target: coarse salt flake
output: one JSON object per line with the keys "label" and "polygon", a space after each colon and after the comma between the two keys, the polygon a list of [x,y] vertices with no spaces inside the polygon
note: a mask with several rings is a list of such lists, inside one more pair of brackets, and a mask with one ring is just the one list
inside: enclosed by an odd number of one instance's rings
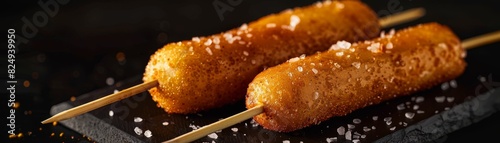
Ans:
{"label": "coarse salt flake", "polygon": [[109,116],[111,117],[115,114],[114,113],[111,109],[109,112]]}
{"label": "coarse salt flake", "polygon": [[210,137],[208,138],[217,139],[218,137],[219,136],[215,133],[212,133],[206,136]]}
{"label": "coarse salt flake", "polygon": [[344,55],[344,53],[342,52],[336,52],[336,56],[340,56],[339,57]]}
{"label": "coarse salt flake", "polygon": [[288,60],[289,63],[295,62],[300,60],[300,58],[299,57],[295,57]]}
{"label": "coarse salt flake", "polygon": [[300,73],[301,72],[303,71],[303,68],[300,66],[298,66],[297,69]]}
{"label": "coarse salt flake", "polygon": [[134,117],[134,122],[142,122],[144,120],[140,117]]}
{"label": "coarse salt flake", "polygon": [[367,50],[372,51],[370,52],[376,53],[380,52],[380,43],[372,43],[371,45],[367,47]]}
{"label": "coarse salt flake", "polygon": [[266,24],[267,29],[268,28],[272,28],[276,27],[276,24],[274,23],[270,23]]}
{"label": "coarse salt flake", "polygon": [[194,37],[193,36],[192,41],[199,43],[200,42],[200,38],[198,37]]}
{"label": "coarse salt flake", "polygon": [[361,120],[357,118],[355,118],[354,120],[353,118],[353,123],[356,124],[357,124],[361,123]]}
{"label": "coarse salt flake", "polygon": [[338,50],[343,49],[345,50],[350,48],[351,47],[351,43],[341,40],[343,41],[338,41],[337,43],[332,45],[330,48],[330,50]]}
{"label": "coarse salt flake", "polygon": [[138,127],[136,127],[135,126],[134,131],[137,135],[141,135],[143,131],[141,131],[143,130]]}
{"label": "coarse salt flake", "polygon": [[357,62],[353,62],[352,65],[358,69],[360,68],[361,64],[362,63]]}
{"label": "coarse salt flake", "polygon": [[393,44],[390,42],[386,44],[386,48],[389,49],[393,49]]}
{"label": "coarse salt flake", "polygon": [[314,68],[312,68],[313,73],[316,74],[318,73],[318,70]]}
{"label": "coarse salt flake", "polygon": [[296,26],[300,23],[300,18],[297,16],[296,15],[292,15],[290,18],[290,25],[292,32],[294,30]]}
{"label": "coarse salt flake", "polygon": [[152,137],[153,136],[151,131],[150,130],[146,130],[144,133],[144,136],[148,138]]}
{"label": "coarse salt flake", "polygon": [[411,112],[406,112],[405,115],[406,118],[411,119],[414,117],[415,113]]}
{"label": "coarse salt flake", "polygon": [[209,55],[212,55],[213,54],[210,48],[206,47],[208,48],[205,49]]}
{"label": "coarse salt flake", "polygon": [[212,40],[210,39],[209,39],[203,44],[206,46],[210,46],[212,44]]}
{"label": "coarse salt flake", "polygon": [[342,126],[341,126],[337,128],[337,131],[338,135],[342,135],[341,136],[345,134],[345,128]]}
{"label": "coarse salt flake", "polygon": [[440,103],[444,102],[444,101],[446,97],[444,96],[436,96],[435,98],[436,102]]}

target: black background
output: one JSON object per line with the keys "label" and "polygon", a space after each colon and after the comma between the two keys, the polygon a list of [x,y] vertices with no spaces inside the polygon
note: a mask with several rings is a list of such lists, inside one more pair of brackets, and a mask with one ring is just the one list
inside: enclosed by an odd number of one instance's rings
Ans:
{"label": "black background", "polygon": [[[11,28],[15,29],[18,36],[18,52],[16,56],[16,100],[20,105],[16,111],[16,133],[23,133],[21,138],[9,138],[6,133],[9,128],[2,124],[2,138],[9,142],[92,142],[92,140],[61,125],[43,125],[39,122],[50,117],[49,111],[51,106],[88,92],[108,86],[106,82],[106,78],[111,78],[116,82],[142,73],[150,55],[164,44],[190,38],[196,36],[208,35],[227,30],[257,19],[262,16],[289,8],[311,4],[316,0],[287,1],[281,0],[232,0],[239,3],[231,6],[227,0],[198,0],[172,1],[149,0],[139,1],[124,0],[104,1],[88,0],[84,1],[68,0],[67,4],[58,3],[57,11],[47,12],[38,3],[58,2],[54,0],[47,0],[31,1],[4,1],[2,12],[2,30],[7,36],[7,29]],[[462,39],[494,31],[500,30],[500,10],[498,2],[492,1],[484,1],[478,2],[445,0],[439,1],[407,0],[363,0],[381,17],[390,14],[417,7],[426,7],[427,13],[425,17],[411,22],[399,25],[393,28],[401,28],[425,22],[438,22],[449,26]],[[489,132],[500,129],[500,113],[496,113],[489,118],[443,137],[439,142],[474,142],[490,140],[496,140],[497,132]],[[36,20],[42,23],[34,24],[37,30],[36,34],[23,36],[22,29],[26,23],[23,18],[32,23]],[[229,5],[233,10],[222,13],[223,18],[219,17],[212,3],[218,1]],[[9,116],[6,104],[8,95],[2,87],[2,112],[3,118]],[[492,48],[497,49],[500,45],[497,43],[481,47],[477,52],[499,52],[499,50],[483,50]],[[1,78],[3,84],[7,78],[6,59],[5,54],[0,54],[4,60],[1,65],[5,68]],[[489,59],[484,62],[496,62],[499,60]],[[46,19],[35,15],[46,14]],[[6,47],[0,53],[6,53]],[[9,122],[4,118],[2,123]],[[21,41],[20,37],[24,37],[25,41]],[[33,21],[33,17],[39,17]],[[53,6],[49,7],[54,10]]]}

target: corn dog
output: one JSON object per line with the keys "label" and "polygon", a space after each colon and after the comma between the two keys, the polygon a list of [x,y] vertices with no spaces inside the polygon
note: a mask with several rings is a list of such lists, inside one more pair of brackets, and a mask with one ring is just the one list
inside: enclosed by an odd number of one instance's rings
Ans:
{"label": "corn dog", "polygon": [[266,70],[257,75],[250,84],[247,92],[246,101],[247,108],[263,105],[263,113],[252,118],[266,129],[284,132],[294,131],[323,121],[335,116],[343,116],[364,107],[433,87],[441,83],[455,78],[462,74],[466,66],[465,58],[465,51],[461,46],[460,41],[454,33],[446,26],[436,23],[427,23],[401,30],[395,33],[391,32],[373,40],[354,43],[339,41],[327,51],[309,56],[293,58],[284,63]]}
{"label": "corn dog", "polygon": [[263,68],[273,66],[284,62],[288,59],[303,54],[308,55],[320,51],[327,50],[329,46],[339,40],[354,41],[370,39],[377,36],[380,28],[376,14],[367,6],[359,1],[349,0],[347,1],[324,1],[309,6],[296,8],[267,16],[226,32],[204,37],[195,37],[189,40],[168,44],[152,55],[143,75],[143,82],[158,80],[160,86],[149,89],[152,99],[157,102],[157,106],[162,107],[166,112],[186,114],[223,106],[245,98],[245,92],[250,82]]}

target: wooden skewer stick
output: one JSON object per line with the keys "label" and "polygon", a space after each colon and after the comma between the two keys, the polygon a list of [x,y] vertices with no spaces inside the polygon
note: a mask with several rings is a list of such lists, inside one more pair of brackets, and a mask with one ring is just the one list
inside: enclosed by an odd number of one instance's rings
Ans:
{"label": "wooden skewer stick", "polygon": [[[88,112],[98,108],[115,102],[134,95],[141,92],[145,91],[153,87],[158,86],[158,81],[152,81],[150,82],[141,84],[127,89],[114,94],[109,95],[93,101],[61,112],[46,120],[42,121],[42,125],[43,124],[60,121],[66,119]],[[417,8],[409,10],[403,12],[397,13],[393,15],[385,17],[380,19],[379,22],[382,28],[385,28],[389,26],[395,25],[415,19],[423,16],[426,11],[422,8]]]}
{"label": "wooden skewer stick", "polygon": [[464,49],[471,49],[477,47],[495,42],[499,40],[500,38],[500,31],[495,31],[497,32],[493,32],[479,36],[471,38],[464,40],[461,44]]}
{"label": "wooden skewer stick", "polygon": [[[164,143],[176,143],[191,142],[196,140],[209,134],[221,129],[226,128],[233,125],[251,118],[263,112],[263,105],[259,105],[240,113],[219,121],[202,127],[197,130],[194,130],[188,133],[182,135],[170,140],[163,142]],[[465,49],[470,49],[493,42],[500,41],[500,31],[496,31],[498,32],[494,32],[479,36],[464,40],[462,44]]]}
{"label": "wooden skewer stick", "polygon": [[387,16],[379,19],[379,23],[382,28],[392,27],[392,26],[396,25],[416,19],[425,15],[425,9],[423,8],[416,8],[408,10],[402,12]]}
{"label": "wooden skewer stick", "polygon": [[159,85],[158,80],[153,80],[155,81],[146,82],[132,87],[113,94],[106,96],[79,106],[70,109],[59,113],[43,121],[42,120],[42,124],[51,123],[51,122],[55,122],[73,117],[93,110],[120,100],[124,99],[142,92],[151,88]]}

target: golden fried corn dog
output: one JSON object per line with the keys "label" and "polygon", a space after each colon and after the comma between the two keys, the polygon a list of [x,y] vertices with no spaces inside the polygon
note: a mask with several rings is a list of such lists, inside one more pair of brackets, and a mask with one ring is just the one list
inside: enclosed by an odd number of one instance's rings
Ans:
{"label": "golden fried corn dog", "polygon": [[159,86],[149,90],[154,101],[168,113],[192,113],[222,106],[245,98],[245,92],[251,80],[266,67],[274,66],[294,57],[304,54],[308,55],[320,51],[327,50],[329,46],[339,40],[354,41],[370,39],[377,36],[380,28],[376,14],[367,6],[359,1],[350,0],[346,1],[324,1],[309,6],[297,8],[266,16],[250,23],[223,33],[202,37],[195,37],[189,40],[168,44],[152,55],[143,75],[143,82],[158,80]]}
{"label": "golden fried corn dog", "polygon": [[401,30],[395,33],[391,32],[387,35],[382,34],[380,38],[368,41],[352,43],[341,41],[330,47],[330,50],[310,56],[293,58],[284,63],[266,70],[257,75],[254,80],[250,83],[247,94],[246,104],[249,109],[258,105],[264,105],[262,114],[254,116],[254,120],[267,129],[286,132],[292,131],[316,124],[335,116],[343,116],[364,107],[401,96],[407,95],[433,87],[443,82],[451,80],[462,74],[466,66],[464,59],[465,51],[461,46],[460,41],[457,37],[448,27],[435,23],[428,23]]}

